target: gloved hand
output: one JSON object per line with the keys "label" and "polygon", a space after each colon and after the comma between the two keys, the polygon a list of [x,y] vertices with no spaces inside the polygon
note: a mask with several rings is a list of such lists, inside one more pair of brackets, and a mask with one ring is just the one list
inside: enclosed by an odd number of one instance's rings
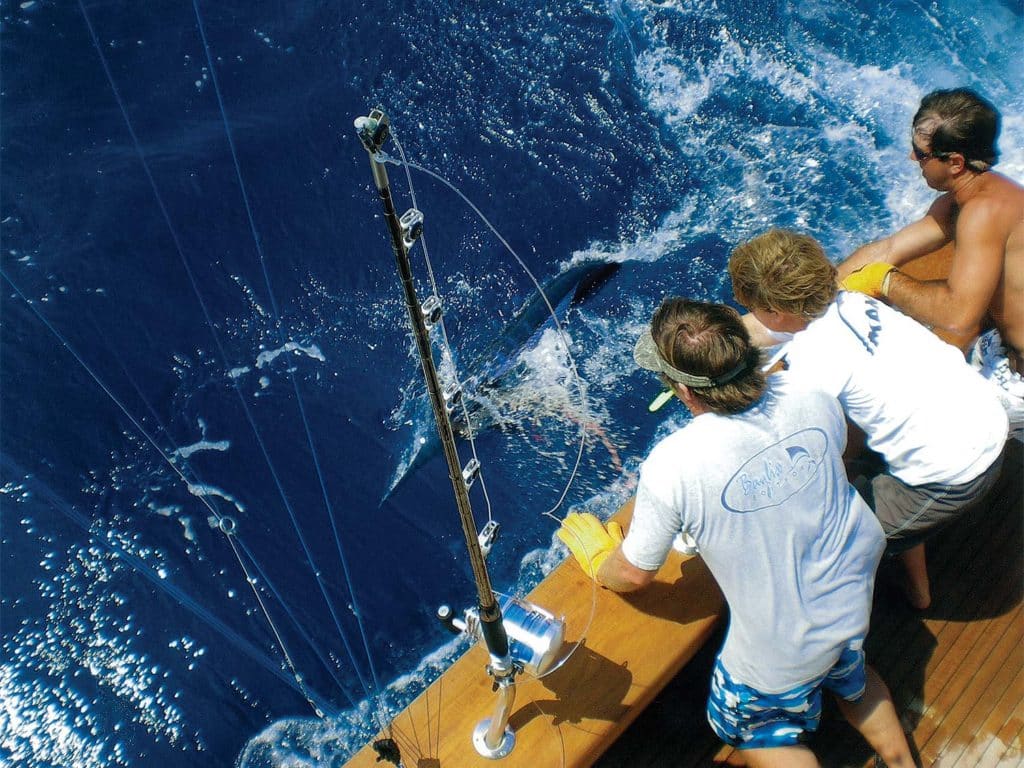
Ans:
{"label": "gloved hand", "polygon": [[887,279],[891,272],[896,269],[893,265],[883,262],[872,262],[851,273],[840,283],[840,287],[846,290],[860,292],[875,298],[883,298],[887,296]]}
{"label": "gloved hand", "polygon": [[557,533],[558,538],[565,543],[587,575],[595,579],[601,565],[624,539],[623,529],[616,521],[609,522],[607,528],[591,513],[570,513],[566,517]]}

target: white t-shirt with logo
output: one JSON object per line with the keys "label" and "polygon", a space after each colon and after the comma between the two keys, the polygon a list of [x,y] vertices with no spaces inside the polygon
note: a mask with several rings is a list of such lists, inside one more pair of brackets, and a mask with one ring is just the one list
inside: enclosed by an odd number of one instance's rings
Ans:
{"label": "white t-shirt with logo", "polygon": [[621,550],[630,564],[649,571],[662,566],[677,534],[684,532],[692,536],[730,606],[730,623],[721,659],[732,678],[766,693],[779,693],[822,676],[833,666],[844,646],[862,641],[867,633],[875,571],[884,547],[884,533],[869,507],[848,483],[841,457],[846,441],[846,422],[835,399],[821,392],[795,389],[784,374],[772,377],[763,399],[741,415],[702,414],[658,443],[642,465],[633,519]]}
{"label": "white t-shirt with logo", "polygon": [[909,485],[932,483],[958,485],[977,478],[1001,453],[1007,436],[1008,420],[989,384],[966,362],[961,352],[903,313],[860,293],[841,291],[826,313],[794,336],[785,348],[791,379],[807,387],[820,388],[838,398],[849,418],[866,433],[868,447],[883,456],[891,474]]}

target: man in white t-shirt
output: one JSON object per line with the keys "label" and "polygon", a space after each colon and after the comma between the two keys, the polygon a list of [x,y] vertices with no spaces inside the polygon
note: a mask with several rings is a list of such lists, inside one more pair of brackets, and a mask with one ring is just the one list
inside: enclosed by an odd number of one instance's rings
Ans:
{"label": "man in white t-shirt", "polygon": [[858,729],[892,768],[914,764],[886,686],[865,663],[862,644],[868,628],[875,571],[884,546],[883,533],[871,510],[847,481],[841,458],[846,439],[846,423],[835,399],[821,392],[795,389],[783,376],[766,383],[759,356],[738,314],[728,306],[667,298],[633,352],[638,365],[655,371],[695,416],[690,424],[659,441],[642,466],[631,526],[625,539],[616,523],[605,527],[594,515],[570,513],[558,534],[590,576],[612,590],[627,593],[652,581],[679,533],[691,536],[730,605],[730,626],[715,666],[707,712],[711,726],[723,741],[744,750],[748,766],[818,766],[816,757],[803,743],[819,723],[823,690],[832,691],[851,724]]}
{"label": "man in white t-shirt", "polygon": [[884,460],[886,467],[864,491],[886,533],[889,554],[898,554],[905,567],[907,597],[916,608],[927,609],[931,600],[923,540],[982,498],[998,479],[1008,426],[1007,417],[991,386],[965,362],[962,353],[904,314],[863,293],[836,291],[836,270],[813,237],[775,228],[736,248],[729,261],[735,298],[751,312],[744,321],[756,336],[785,342],[785,359],[791,379],[837,397],[850,420],[865,433],[867,446]]}

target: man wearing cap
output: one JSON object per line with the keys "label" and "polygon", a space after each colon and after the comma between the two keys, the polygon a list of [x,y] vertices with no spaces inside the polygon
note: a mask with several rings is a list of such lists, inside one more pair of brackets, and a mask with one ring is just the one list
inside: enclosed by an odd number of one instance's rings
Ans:
{"label": "man wearing cap", "polygon": [[887,553],[900,557],[907,578],[902,585],[911,604],[918,609],[928,609],[931,599],[924,540],[984,497],[998,479],[1007,432],[1007,417],[991,387],[966,363],[959,351],[907,316],[859,292],[836,291],[835,269],[814,237],[788,230],[772,229],[734,248],[728,266],[736,299],[752,313],[743,320],[760,337],[758,324],[788,340],[784,353],[790,379],[837,397],[848,417],[864,432],[868,448],[880,456],[885,465],[868,472],[863,492],[879,518],[887,539]]}
{"label": "man wearing cap", "polygon": [[612,590],[628,593],[651,582],[680,533],[691,535],[730,605],[730,626],[714,669],[707,713],[711,726],[723,741],[744,750],[748,766],[817,766],[817,760],[803,742],[819,725],[823,690],[832,690],[849,722],[862,733],[891,768],[915,765],[886,686],[865,663],[862,645],[867,632],[875,571],[885,543],[881,528],[868,507],[848,483],[841,458],[846,439],[846,423],[836,401],[825,393],[795,389],[783,374],[766,380],[759,357],[737,312],[726,306],[674,298],[665,300],[633,352],[638,365],[656,372],[693,414],[692,422],[658,442],[642,465],[631,526],[624,539],[618,525],[603,526],[594,515],[570,513],[558,534],[588,575]]}
{"label": "man wearing cap", "polygon": [[[996,388],[1015,429],[1024,427],[1024,187],[991,169],[998,159],[997,143],[1001,117],[993,105],[970,89],[937,90],[924,96],[913,121],[910,158],[917,163],[928,186],[942,193],[923,218],[885,238],[861,247],[838,267],[843,286],[886,301],[963,348],[970,347],[969,359]],[[946,281],[918,281],[896,269],[910,260],[951,243],[955,250]],[[975,340],[986,326],[992,328]]]}

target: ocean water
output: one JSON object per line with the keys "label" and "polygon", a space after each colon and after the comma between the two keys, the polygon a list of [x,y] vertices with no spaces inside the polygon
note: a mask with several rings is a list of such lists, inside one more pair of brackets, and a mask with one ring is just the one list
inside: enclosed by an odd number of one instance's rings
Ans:
{"label": "ocean water", "polygon": [[[409,171],[427,236],[414,252],[418,291],[430,294],[430,273],[444,302],[448,351],[436,348],[443,374],[465,380],[483,478],[471,495],[480,525],[491,515],[503,529],[488,562],[496,589],[523,594],[563,557],[552,518],[576,507],[608,514],[631,494],[639,462],[658,435],[686,421],[678,405],[656,420],[645,412],[657,384],[631,363],[632,343],[666,293],[730,301],[724,265],[732,245],[771,226],[798,227],[819,236],[833,259],[921,214],[933,197],[909,159],[909,121],[922,94],[936,87],[976,86],[1004,111],[1001,170],[1024,179],[1024,10],[1017,0],[906,2],[759,2],[724,0],[490,2],[121,2],[27,0],[2,5],[0,36],[0,763],[13,766],[338,766],[463,649],[432,617],[438,604],[471,605],[475,595],[444,461],[430,450],[433,427],[386,231],[353,119],[384,107],[408,160],[448,180],[486,216],[522,262],[517,261],[456,192],[420,170]],[[519,320],[535,289],[523,265],[544,285],[577,268],[611,273],[591,290],[558,306],[563,335],[541,317]],[[388,165],[399,212],[413,205],[404,168]]]}

